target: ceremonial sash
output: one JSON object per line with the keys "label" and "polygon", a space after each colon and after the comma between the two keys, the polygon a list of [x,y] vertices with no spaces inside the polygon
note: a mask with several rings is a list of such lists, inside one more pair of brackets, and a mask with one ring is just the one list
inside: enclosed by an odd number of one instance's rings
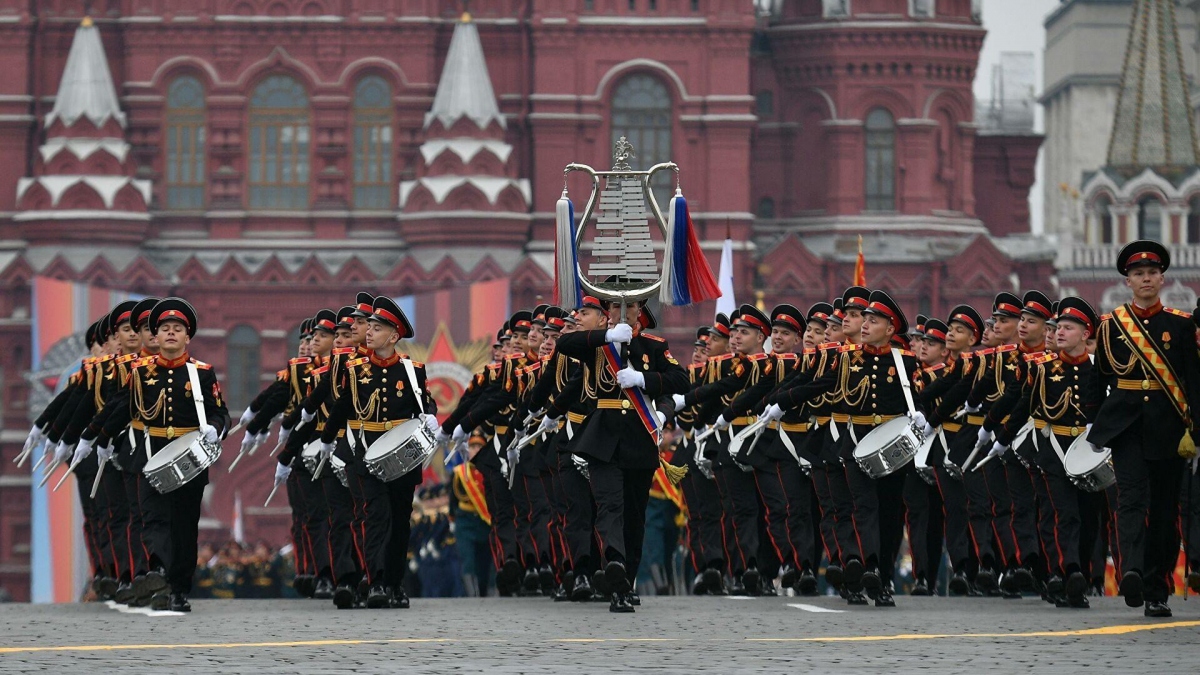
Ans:
{"label": "ceremonial sash", "polygon": [[661,466],[655,471],[652,490],[656,489],[667,499],[673,503],[681,510],[685,508],[681,491],[676,485],[672,484],[670,479],[667,476],[664,468]]}
{"label": "ceremonial sash", "polygon": [[1173,369],[1159,350],[1158,345],[1145,334],[1140,324],[1136,319],[1130,306],[1127,304],[1115,309],[1111,315],[1116,319],[1115,324],[1123,336],[1129,340],[1132,350],[1147,372],[1151,374],[1167,393],[1177,412],[1190,430],[1191,425],[1186,395]]}
{"label": "ceremonial sash", "polygon": [[[632,407],[637,413],[647,431],[652,434],[656,433],[658,429],[658,420],[654,411],[641,388],[635,387],[621,390],[623,394],[632,403]],[[615,378],[618,371],[622,369],[620,353],[616,343],[606,342],[601,349],[604,355],[606,363],[611,374]]]}
{"label": "ceremonial sash", "polygon": [[481,473],[473,469],[468,461],[457,466],[454,470],[458,475],[459,480],[472,506],[477,514],[486,524],[491,525],[491,516],[487,506],[484,494],[483,477]]}

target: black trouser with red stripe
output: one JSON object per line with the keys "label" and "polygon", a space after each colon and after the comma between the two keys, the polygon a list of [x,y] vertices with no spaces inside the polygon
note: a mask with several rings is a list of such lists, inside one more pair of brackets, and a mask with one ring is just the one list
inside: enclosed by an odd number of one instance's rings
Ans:
{"label": "black trouser with red stripe", "polygon": [[304,494],[299,487],[300,475],[298,471],[293,470],[287,479],[285,484],[291,512],[291,525],[290,530],[293,542],[295,558],[295,572],[296,576],[314,575],[312,548],[310,539],[305,528],[305,520],[307,509]]}
{"label": "black trouser with red stripe", "polygon": [[565,503],[564,524],[564,537],[568,554],[568,564],[571,569],[580,574],[590,574],[598,561],[592,561],[593,538],[595,506],[589,481],[581,472],[569,453],[563,452],[558,455],[559,470],[557,476],[557,481]]}
{"label": "black trouser with red stripe", "polygon": [[121,477],[126,497],[126,501],[129,511],[126,540],[128,545],[129,569],[133,578],[145,574],[148,570],[148,553],[143,541],[143,521],[140,492],[141,488],[140,473],[132,470],[121,470],[119,473]]}
{"label": "black trouser with red stripe", "polygon": [[[489,461],[485,462],[476,461],[475,466],[483,476],[485,489],[485,500],[492,518],[492,527],[491,531],[493,556],[497,570],[501,569],[505,561],[510,558],[519,560],[519,553],[516,524],[517,516],[516,505],[506,479],[500,469]],[[477,461],[487,448],[475,457]]]}
{"label": "black trouser with red stripe", "polygon": [[[105,543],[100,550],[108,573],[119,579],[130,579],[129,544],[128,540],[129,506],[125,492],[123,472],[110,464],[106,466],[97,489],[93,507],[99,518],[96,526],[105,530],[100,540]],[[79,489],[90,493],[95,475],[80,484]]]}
{"label": "black trouser with red stripe", "polygon": [[936,583],[942,557],[942,545],[945,519],[943,513],[942,497],[936,485],[929,485],[914,468],[905,478],[904,499],[906,510],[906,523],[908,531],[913,565],[913,574],[915,578],[923,578],[930,584]]}
{"label": "black trouser with red stripe", "polygon": [[510,472],[515,470],[511,491],[517,512],[516,533],[523,564],[527,569],[551,562],[550,518],[551,509],[548,495],[536,469],[522,466],[524,462],[536,462],[534,455],[537,448],[527,446],[523,451],[517,466],[509,467]]}
{"label": "black trouser with red stripe", "polygon": [[105,525],[101,511],[90,495],[91,487],[96,473],[82,473],[77,469],[75,473],[75,480],[81,508],[85,541],[93,574],[108,576],[112,575],[112,558],[110,550],[110,538]]}
{"label": "black trouser with red stripe", "polygon": [[812,484],[799,465],[795,460],[771,461],[769,468],[756,468],[753,474],[762,502],[769,544],[773,547],[774,554],[783,564],[792,566],[796,569],[814,568],[820,562],[813,560],[813,532],[811,507],[812,499]]}
{"label": "black trouser with red stripe", "polygon": [[332,564],[332,580],[339,585],[356,585],[361,574],[361,569],[354,553],[353,531],[353,519],[354,507],[352,495],[348,487],[342,485],[330,467],[326,466],[319,480],[323,492],[328,515],[327,536],[325,544],[328,548],[328,555]]}
{"label": "black trouser with red stripe", "polygon": [[1080,556],[1081,519],[1080,510],[1080,491],[1067,477],[1060,462],[1050,462],[1034,477],[1039,505],[1039,531],[1049,573],[1064,577],[1076,571],[1081,571]]}
{"label": "black trouser with red stripe", "polygon": [[144,476],[139,477],[141,506],[143,517],[143,539],[149,554],[151,567],[159,565],[165,568],[171,591],[177,593],[190,593],[197,563],[198,547],[198,525],[201,511],[204,488],[208,482],[208,473],[206,469],[201,475],[180,487],[166,494],[160,494]]}
{"label": "black trouser with red stripe", "polygon": [[[1041,567],[1044,563],[1038,565],[1042,549],[1039,544],[1038,527],[1038,504],[1036,496],[1035,485],[1040,470],[1031,462],[1032,469],[1025,467],[1017,457],[1018,448],[1013,448],[1003,456],[1007,486],[1009,523],[1013,546],[1013,551],[1005,547],[1005,565],[1012,567],[1022,564],[1032,567]],[[1026,444],[1033,442],[1026,439]],[[1039,442],[1046,442],[1044,438]]]}
{"label": "black trouser with red stripe", "polygon": [[372,585],[381,585],[394,589],[400,588],[406,571],[414,493],[422,478],[419,467],[390,482],[384,482],[370,473],[362,462],[356,462],[346,467],[351,492],[362,517],[360,542],[367,581]]}
{"label": "black trouser with red stripe", "polygon": [[[732,541],[727,540],[730,556],[729,565],[730,571],[735,577],[747,569],[758,566],[760,513],[758,492],[753,473],[745,472],[730,459],[727,464],[713,468],[726,519],[730,522],[733,537]],[[726,452],[723,448],[718,452]]]}
{"label": "black trouser with red stripe", "polygon": [[687,537],[693,565],[697,572],[709,568],[724,571],[726,558],[721,528],[723,512],[720,492],[714,479],[707,478],[693,465],[689,465],[689,470],[680,483],[688,510]]}
{"label": "black trouser with red stripe", "polygon": [[603,547],[602,552],[605,562],[620,561],[626,567],[626,577],[631,585],[635,583],[641,560],[645,529],[646,510],[655,469],[623,469],[617,463],[603,461],[588,457],[588,468],[592,493],[596,502],[595,527]]}

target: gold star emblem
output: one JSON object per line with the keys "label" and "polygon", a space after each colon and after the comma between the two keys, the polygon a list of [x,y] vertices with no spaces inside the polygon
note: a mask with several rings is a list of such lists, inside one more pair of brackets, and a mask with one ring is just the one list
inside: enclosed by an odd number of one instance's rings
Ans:
{"label": "gold star emblem", "polygon": [[1010,363],[1006,365],[1005,364],[1005,368],[1012,371],[1016,371],[1017,367],[1015,363]]}
{"label": "gold star emblem", "polygon": [[1056,382],[1056,383],[1061,381],[1065,378],[1064,377],[1063,375],[1054,375],[1049,377],[1049,378],[1052,382]]}
{"label": "gold star emblem", "polygon": [[364,375],[363,377],[359,378],[358,382],[364,385],[369,384],[370,380],[370,378]]}
{"label": "gold star emblem", "polygon": [[864,369],[862,368],[864,367],[857,365],[851,365],[850,367],[849,365],[849,370],[856,373]]}
{"label": "gold star emblem", "polygon": [[148,386],[152,386],[156,384],[158,380],[156,379],[158,378],[151,377],[144,382]]}

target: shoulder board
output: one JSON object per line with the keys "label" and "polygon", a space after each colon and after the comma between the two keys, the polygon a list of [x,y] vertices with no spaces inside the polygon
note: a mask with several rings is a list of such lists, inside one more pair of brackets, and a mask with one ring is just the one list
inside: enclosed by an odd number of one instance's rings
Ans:
{"label": "shoulder board", "polygon": [[110,354],[97,358],[96,363],[105,363],[112,360],[116,358],[115,356]]}
{"label": "shoulder board", "polygon": [[768,358],[771,354],[763,353],[752,355],[748,357],[749,360],[757,362]]}
{"label": "shoulder board", "polygon": [[285,368],[284,370],[277,371],[276,375],[277,379],[286,379],[288,376],[288,372]]}
{"label": "shoulder board", "polygon": [[540,361],[543,363],[547,363],[548,362],[553,358],[554,358],[554,354],[549,354],[540,357]]}
{"label": "shoulder board", "polygon": [[666,342],[665,338],[647,333],[641,332],[643,333],[639,333],[640,336],[659,342]]}
{"label": "shoulder board", "polygon": [[492,371],[499,369],[501,365],[500,363],[490,363],[485,367],[489,370],[494,370]]}
{"label": "shoulder board", "polygon": [[368,363],[369,359],[368,357],[360,357],[362,358],[355,359],[348,361],[346,365],[349,367],[354,367]]}
{"label": "shoulder board", "polygon": [[96,361],[97,357],[91,356],[87,356],[82,359],[82,365],[86,366],[90,366],[92,364]]}
{"label": "shoulder board", "polygon": [[805,348],[802,353],[806,356],[814,355],[817,351],[817,349],[815,348]]}
{"label": "shoulder board", "polygon": [[1106,321],[1112,318],[1112,314],[1110,313],[1105,313],[1107,314],[1102,314],[1100,318],[1101,321]]}
{"label": "shoulder board", "polygon": [[193,358],[188,361],[199,369],[204,370],[209,370],[213,367],[211,365]]}
{"label": "shoulder board", "polygon": [[799,355],[795,353],[778,353],[773,355],[783,360],[792,359],[796,359]]}
{"label": "shoulder board", "polygon": [[151,355],[142,357],[136,360],[134,367],[139,367],[148,365],[157,361],[157,355]]}
{"label": "shoulder board", "polygon": [[730,353],[723,354],[718,356],[709,357],[709,360],[713,362],[718,362],[730,359],[735,357],[734,353],[730,352]]}
{"label": "shoulder board", "polygon": [[1045,362],[1043,361],[1038,361],[1047,353],[1043,351],[1028,353],[1023,355],[1023,357],[1026,362]]}
{"label": "shoulder board", "polygon": [[991,354],[996,352],[996,348],[992,347],[982,349],[971,353],[974,355],[983,356],[987,356]]}
{"label": "shoulder board", "polygon": [[945,368],[946,364],[945,363],[942,363],[923,368],[923,372],[932,373],[936,372]]}
{"label": "shoulder board", "polygon": [[332,349],[331,355],[341,355],[350,354],[355,352],[357,348],[355,347],[344,347]]}
{"label": "shoulder board", "polygon": [[856,344],[846,344],[838,346],[838,351],[842,353],[849,352],[857,351],[862,349],[862,345]]}
{"label": "shoulder board", "polygon": [[1191,313],[1173,308],[1168,307],[1164,307],[1163,310],[1168,313],[1179,316],[1191,319]]}
{"label": "shoulder board", "polygon": [[531,374],[537,372],[542,367],[543,363],[541,360],[530,365],[523,369],[525,374]]}
{"label": "shoulder board", "polygon": [[525,354],[511,354],[506,356],[505,355],[505,360],[510,360],[521,359],[525,357]]}
{"label": "shoulder board", "polygon": [[900,354],[903,356],[914,357],[915,359],[915,354],[912,352],[908,350],[900,349]]}
{"label": "shoulder board", "polygon": [[1029,354],[1025,359],[1035,364],[1044,364],[1055,360],[1058,358],[1058,354],[1054,352],[1044,352],[1031,359]]}
{"label": "shoulder board", "polygon": [[116,363],[121,364],[127,363],[136,359],[139,358],[139,354],[135,353],[131,353],[122,355],[116,358]]}
{"label": "shoulder board", "polygon": [[327,364],[319,368],[314,369],[310,372],[313,374],[317,374],[317,375],[326,373],[329,369],[329,365]]}
{"label": "shoulder board", "polygon": [[995,353],[1004,353],[1012,351],[1018,348],[1018,344],[1006,344],[995,348]]}
{"label": "shoulder board", "polygon": [[827,350],[839,347],[843,344],[842,343],[834,342],[821,343],[823,344],[818,345],[817,350]]}
{"label": "shoulder board", "polygon": [[289,360],[289,365],[297,365],[308,364],[313,360],[309,357],[297,357]]}
{"label": "shoulder board", "polygon": [[707,365],[704,361],[700,363],[692,363],[687,366],[689,370],[698,370],[702,369]]}

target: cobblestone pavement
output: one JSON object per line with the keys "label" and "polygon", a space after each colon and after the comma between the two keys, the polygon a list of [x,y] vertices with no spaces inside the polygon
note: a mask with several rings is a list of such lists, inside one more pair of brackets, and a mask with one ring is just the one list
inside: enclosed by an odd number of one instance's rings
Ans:
{"label": "cobblestone pavement", "polygon": [[414,600],[411,610],[335,610],[331,604],[309,600],[196,600],[191,615],[126,614],[106,605],[0,605],[0,672],[102,672],[119,667],[122,673],[159,673],[203,668],[208,673],[611,673],[833,673],[894,672],[951,673],[1076,672],[1193,672],[1200,659],[1200,600],[1173,599],[1174,619],[1148,620],[1117,598],[1094,599],[1091,611],[1056,609],[1038,600],[900,598],[896,609],[850,608],[834,598],[646,598],[635,615],[612,615],[603,604],[559,604],[537,599]]}

